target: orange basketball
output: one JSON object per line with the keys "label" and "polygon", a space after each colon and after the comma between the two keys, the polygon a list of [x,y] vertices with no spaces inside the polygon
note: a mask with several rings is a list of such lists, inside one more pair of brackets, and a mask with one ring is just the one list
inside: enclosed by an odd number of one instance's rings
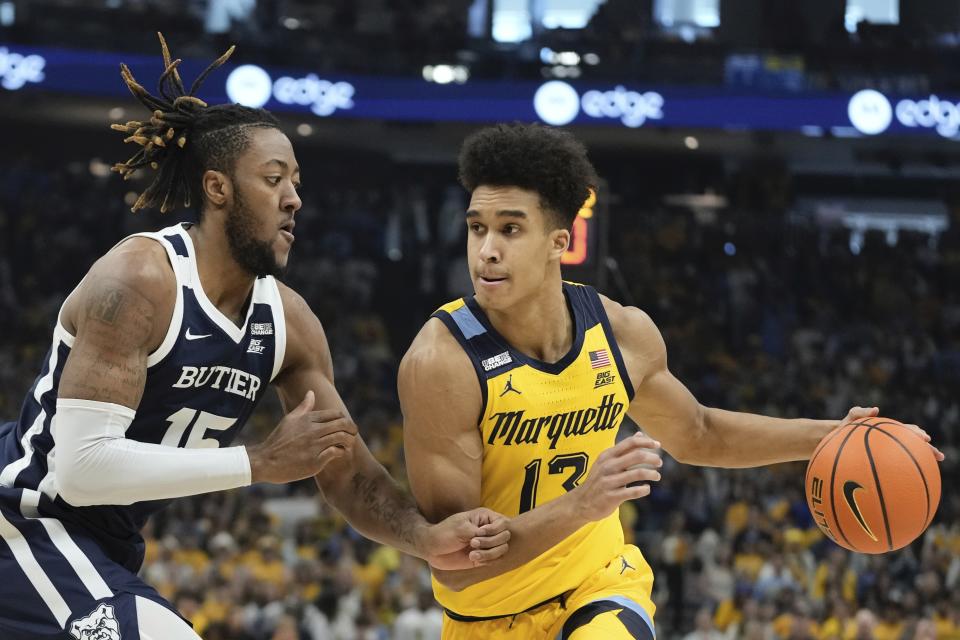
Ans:
{"label": "orange basketball", "polygon": [[876,554],[900,549],[915,540],[927,527],[935,515],[941,497],[941,480],[939,468],[931,447],[920,437],[895,420],[876,417],[862,419],[833,431],[820,442],[809,461],[805,479],[805,488],[808,505],[820,529],[837,544],[853,551]]}

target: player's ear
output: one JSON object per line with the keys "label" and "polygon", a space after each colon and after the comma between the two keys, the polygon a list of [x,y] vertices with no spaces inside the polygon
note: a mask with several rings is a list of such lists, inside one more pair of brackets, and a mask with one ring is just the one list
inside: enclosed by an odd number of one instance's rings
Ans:
{"label": "player's ear", "polygon": [[549,234],[551,244],[550,257],[559,260],[566,251],[570,244],[571,238],[571,232],[567,229],[559,228],[551,231]]}
{"label": "player's ear", "polygon": [[202,188],[206,200],[216,207],[220,207],[224,206],[232,194],[232,183],[229,178],[225,173],[214,170],[206,170],[202,177]]}

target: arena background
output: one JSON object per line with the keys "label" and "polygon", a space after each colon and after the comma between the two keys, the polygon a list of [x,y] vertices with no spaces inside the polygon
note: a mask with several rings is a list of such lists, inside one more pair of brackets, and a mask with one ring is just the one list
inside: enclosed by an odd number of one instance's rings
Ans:
{"label": "arena background", "polygon": [[[333,350],[337,384],[372,449],[398,480],[404,478],[395,368],[413,335],[436,305],[468,292],[462,216],[466,199],[456,180],[455,156],[462,137],[486,122],[521,120],[567,125],[586,143],[606,185],[579,223],[566,277],[592,283],[610,296],[646,309],[664,332],[672,368],[704,404],[791,417],[841,418],[852,404],[881,406],[881,414],[922,424],[945,454],[941,508],[925,536],[903,551],[872,557],[843,552],[819,534],[802,500],[802,464],[738,471],[693,468],[666,461],[662,480],[649,497],[620,510],[626,529],[655,567],[660,638],[960,638],[960,499],[957,495],[960,423],[960,146],[960,3],[937,0],[350,0],[0,0],[0,415],[12,418],[41,366],[58,306],[95,259],[126,234],[190,218],[190,212],[130,214],[138,183],[123,183],[108,167],[130,154],[106,125],[142,115],[120,81],[117,64],[125,60],[144,81],[160,72],[156,30],[164,31],[189,80],[232,42],[239,46],[233,60],[207,83],[201,97],[263,104],[280,114],[304,172],[303,204],[288,282],[305,295],[324,323]],[[438,638],[439,619],[423,563],[362,539],[318,499],[312,481],[183,499],[149,524],[145,577],[178,606],[207,640]],[[245,431],[244,440],[258,442],[279,419],[279,405],[271,398]]]}

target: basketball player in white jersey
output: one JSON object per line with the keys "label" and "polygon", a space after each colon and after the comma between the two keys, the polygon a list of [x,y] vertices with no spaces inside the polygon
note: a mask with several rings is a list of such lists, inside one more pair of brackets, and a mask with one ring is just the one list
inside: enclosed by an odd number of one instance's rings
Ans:
{"label": "basketball player in white jersey", "polygon": [[[300,171],[290,142],[269,112],[234,105],[208,106],[186,91],[164,44],[165,69],[158,98],[145,91],[124,66],[122,75],[134,95],[153,112],[148,120],[120,127],[141,150],[115,169],[124,175],[152,166],[159,174],[134,207],[197,204],[201,221],[127,239],[98,260],[65,302],[58,317],[45,366],[26,399],[18,421],[0,427],[0,639],[54,638],[92,640],[196,640],[194,631],[156,591],[137,577],[145,549],[139,528],[173,498],[267,482],[282,483],[314,476],[322,494],[361,533],[446,569],[469,568],[503,555],[509,535],[503,517],[479,508],[430,525],[367,449],[335,388],[329,348],[320,322],[300,296],[276,280],[288,261],[299,201]],[[271,382],[275,385],[287,414],[266,441],[253,447],[229,446]],[[201,76],[225,62],[229,51]]]}

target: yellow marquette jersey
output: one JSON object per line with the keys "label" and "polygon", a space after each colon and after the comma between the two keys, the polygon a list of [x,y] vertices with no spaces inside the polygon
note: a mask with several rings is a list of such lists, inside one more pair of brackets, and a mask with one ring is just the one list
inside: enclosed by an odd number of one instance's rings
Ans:
{"label": "yellow marquette jersey", "polygon": [[[563,290],[575,324],[574,342],[568,354],[553,365],[532,359],[513,349],[496,331],[474,298],[456,300],[440,308],[433,316],[443,321],[472,359],[483,394],[484,408],[479,426],[484,444],[481,505],[511,517],[546,503],[575,488],[584,479],[599,454],[615,444],[615,438],[634,391],[599,296],[591,287],[563,282]],[[454,615],[475,618],[507,615],[520,612],[575,588],[605,565],[623,548],[624,538],[617,511],[601,521],[590,523],[536,559],[502,575],[455,592],[434,580],[434,592],[441,605]]]}

